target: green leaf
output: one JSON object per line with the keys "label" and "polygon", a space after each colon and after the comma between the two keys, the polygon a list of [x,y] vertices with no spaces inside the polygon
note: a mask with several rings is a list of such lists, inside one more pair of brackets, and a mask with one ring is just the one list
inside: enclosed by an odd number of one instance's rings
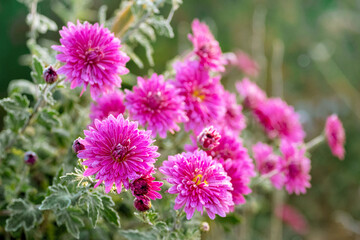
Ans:
{"label": "green leaf", "polygon": [[79,200],[79,204],[82,205],[86,205],[88,216],[91,222],[93,227],[95,227],[99,216],[100,210],[104,209],[101,197],[96,193],[94,192],[95,193],[85,192],[87,193],[83,194]]}
{"label": "green leaf", "polygon": [[101,212],[101,213],[105,219],[119,227],[120,227],[120,217],[119,217],[117,212],[112,208],[115,205],[110,196],[104,195],[102,195],[101,198],[104,209]]}
{"label": "green leaf", "polygon": [[131,37],[142,46],[144,47],[146,52],[146,56],[151,67],[152,65],[153,67],[154,63],[152,55],[154,51],[152,46],[149,40],[144,35],[139,32],[135,32]]}
{"label": "green leaf", "polygon": [[85,225],[80,217],[82,213],[80,210],[73,208],[68,208],[68,209],[57,211],[55,212],[56,218],[56,223],[59,225],[63,225],[64,223],[66,227],[68,232],[74,237],[78,239],[80,235],[80,231],[79,228]]}
{"label": "green leaf", "polygon": [[136,55],[132,49],[133,48],[131,48],[126,45],[124,45],[122,49],[123,49],[123,50],[130,58],[139,68],[143,68],[144,66],[144,65],[141,59]]}
{"label": "green leaf", "polygon": [[151,41],[155,41],[156,39],[156,34],[153,28],[146,23],[142,23],[139,27],[140,31],[148,37]]}
{"label": "green leaf", "polygon": [[58,117],[58,113],[56,110],[52,109],[44,108],[46,109],[42,109],[38,116],[38,122],[42,125],[49,129],[60,126],[61,124],[60,120]]}
{"label": "green leaf", "polygon": [[106,21],[106,12],[108,8],[106,5],[102,5],[99,9],[98,13],[99,23],[100,24],[101,24],[105,25]]}
{"label": "green leaf", "polygon": [[10,232],[15,231],[22,227],[27,231],[35,227],[35,223],[36,224],[41,222],[43,218],[42,217],[41,211],[39,210],[33,205],[22,199],[15,199],[8,207],[8,208],[11,212],[10,218],[7,219],[6,222],[5,230]]}
{"label": "green leaf", "polygon": [[13,94],[14,93],[25,93],[33,96],[37,96],[39,92],[38,89],[38,87],[33,83],[27,80],[21,79],[17,79],[19,80],[12,80],[9,85],[8,90],[9,95]]}
{"label": "green leaf", "polygon": [[70,206],[72,198],[72,195],[71,195],[66,187],[59,184],[49,187],[50,192],[52,193],[50,195],[46,197],[39,208],[41,210],[58,209],[62,210],[67,208]]}
{"label": "green leaf", "polygon": [[33,58],[33,62],[32,66],[33,70],[31,74],[32,77],[35,83],[44,83],[43,74],[44,69],[44,65],[40,59],[36,56],[34,54]]}
{"label": "green leaf", "polygon": [[18,93],[16,93],[11,96],[12,97],[5,98],[0,100],[0,105],[10,114],[17,116],[28,116],[29,114],[27,110],[27,108],[29,105],[29,101],[26,96],[22,95]]}
{"label": "green leaf", "polygon": [[123,230],[118,232],[124,237],[129,240],[156,240],[158,239],[156,235],[152,232],[139,232],[138,230],[134,230],[130,229],[131,230]]}
{"label": "green leaf", "polygon": [[175,37],[174,36],[174,33],[172,28],[170,24],[163,16],[157,15],[149,19],[148,20],[147,22],[155,28],[159,35],[165,36],[171,38]]}

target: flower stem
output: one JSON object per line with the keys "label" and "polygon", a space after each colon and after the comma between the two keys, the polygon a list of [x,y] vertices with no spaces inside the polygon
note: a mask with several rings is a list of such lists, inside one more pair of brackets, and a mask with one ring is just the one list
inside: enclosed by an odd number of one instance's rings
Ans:
{"label": "flower stem", "polygon": [[320,135],[316,137],[307,143],[306,142],[305,146],[307,150],[308,151],[312,150],[321,144],[325,139],[324,135],[322,134],[320,134]]}
{"label": "flower stem", "polygon": [[280,209],[281,209],[282,212],[282,206],[284,202],[284,191],[282,190],[275,190],[273,193],[272,197],[273,199],[273,209],[271,221],[270,238],[270,240],[282,240],[282,222],[276,215],[276,211]]}

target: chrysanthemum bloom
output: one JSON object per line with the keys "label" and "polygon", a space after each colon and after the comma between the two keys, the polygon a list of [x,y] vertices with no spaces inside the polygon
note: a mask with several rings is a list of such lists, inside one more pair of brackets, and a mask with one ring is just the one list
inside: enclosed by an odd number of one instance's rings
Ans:
{"label": "chrysanthemum bloom", "polygon": [[161,189],[160,187],[164,184],[161,182],[153,181],[156,179],[150,174],[154,173],[153,169],[150,169],[149,171],[139,178],[135,180],[130,183],[130,188],[132,192],[133,195],[137,198],[142,198],[147,197],[153,200],[157,199],[161,199],[163,197],[156,191],[160,191]]}
{"label": "chrysanthemum bloom", "polygon": [[67,79],[71,84],[72,89],[78,86],[83,86],[82,94],[86,89],[90,84],[90,91],[93,98],[103,93],[106,93],[121,85],[121,79],[119,75],[127,74],[129,72],[125,65],[130,59],[125,53],[120,51],[120,40],[113,35],[108,29],[96,23],[92,25],[87,22],[82,24],[78,21],[76,26],[71,22],[59,32],[62,38],[60,40],[61,45],[51,47],[55,50],[61,52],[56,56],[57,60],[65,63],[58,71],[58,73],[66,75]]}
{"label": "chrysanthemum bloom", "polygon": [[181,129],[177,124],[182,122],[187,121],[185,110],[184,97],[179,95],[177,89],[172,84],[165,82],[163,76],[154,73],[150,79],[138,77],[138,85],[133,87],[133,91],[125,90],[126,94],[125,98],[126,100],[125,104],[130,114],[131,119],[139,121],[140,125],[147,126],[147,129],[152,131],[152,136],[156,138],[157,132],[161,138],[165,138],[168,130],[172,133]]}
{"label": "chrysanthemum bloom", "polygon": [[200,64],[206,68],[208,67],[214,70],[214,71],[218,71],[222,72],[226,69],[224,67],[225,61],[222,56],[221,49],[218,42],[217,42],[206,24],[201,22],[196,18],[192,23],[192,29],[193,35],[189,34],[188,36],[189,40],[193,43],[194,47],[194,52],[199,58]]}
{"label": "chrysanthemum bloom", "polygon": [[240,70],[244,72],[245,75],[253,77],[257,77],[259,73],[259,66],[256,61],[252,60],[250,56],[245,53],[241,51],[238,51],[236,54],[236,64],[235,64]]}
{"label": "chrysanthemum bloom", "polygon": [[24,158],[24,162],[28,165],[34,165],[36,162],[38,158],[37,154],[35,152],[31,151],[27,151],[26,153],[25,151]]}
{"label": "chrysanthemum bloom", "polygon": [[330,116],[327,119],[325,127],[325,133],[328,144],[329,145],[333,155],[337,157],[342,160],[344,159],[345,151],[344,147],[345,139],[345,132],[342,124],[337,115],[334,114]]}
{"label": "chrysanthemum bloom", "polygon": [[296,232],[299,234],[306,234],[308,231],[308,226],[307,222],[305,218],[298,210],[293,207],[289,205],[284,204],[284,205],[277,207],[275,211],[277,217],[284,221],[287,224]]}
{"label": "chrysanthemum bloom", "polygon": [[93,123],[95,119],[102,120],[107,117],[111,114],[115,116],[116,118],[119,114],[123,114],[125,111],[125,106],[123,102],[124,98],[124,97],[123,93],[119,90],[115,90],[115,91],[108,94],[102,95],[101,97],[97,98],[96,99],[95,103],[91,104],[90,114],[89,116]]}
{"label": "chrysanthemum bloom", "polygon": [[88,167],[84,173],[84,176],[89,176],[95,174],[98,181],[95,188],[105,181],[105,192],[109,192],[115,182],[118,194],[120,193],[123,185],[127,190],[129,187],[129,180],[134,180],[145,174],[153,168],[153,165],[159,155],[157,151],[157,147],[152,145],[154,141],[151,137],[151,132],[147,131],[139,130],[136,122],[125,120],[121,114],[116,119],[113,114],[101,121],[96,119],[94,125],[89,127],[89,130],[84,130],[85,138],[80,142],[86,147],[76,155],[82,159],[86,159],[82,164]]}
{"label": "chrysanthemum bloom", "polygon": [[285,178],[284,184],[287,190],[290,194],[294,193],[298,195],[301,193],[306,193],[306,189],[311,187],[310,181],[311,177],[310,175],[311,163],[309,159],[305,155],[305,148],[300,148],[297,144],[289,142],[285,140],[281,141],[280,149],[282,153],[282,160],[284,164],[283,171]]}
{"label": "chrysanthemum bloom", "polygon": [[256,164],[256,168],[261,175],[271,174],[272,175],[270,179],[275,188],[280,189],[282,188],[284,181],[284,176],[282,172],[283,166],[280,156],[275,155],[273,152],[273,148],[270,146],[266,144],[259,142],[252,147],[253,152],[253,156],[255,160]]}
{"label": "chrysanthemum bloom", "polygon": [[237,136],[225,131],[223,131],[219,133],[221,134],[220,144],[216,147],[211,150],[205,152],[214,159],[222,163],[229,159],[236,162],[238,167],[242,169],[242,170],[247,176],[252,177],[256,175],[254,169],[254,165],[250,157],[249,157],[247,149],[243,145],[241,139]]}
{"label": "chrysanthemum bloom", "polygon": [[261,89],[253,82],[248,79],[249,78],[245,78],[241,81],[236,83],[236,88],[243,100],[243,105],[248,108],[252,109],[256,108],[259,104],[265,101],[267,97],[266,96],[265,92]]}
{"label": "chrysanthemum bloom", "polygon": [[220,133],[212,126],[211,126],[204,129],[203,130],[197,137],[197,144],[201,149],[206,150],[210,150],[219,145],[221,137]]}
{"label": "chrysanthemum bloom", "polygon": [[151,200],[147,197],[143,197],[145,198],[135,198],[134,202],[134,206],[138,211],[143,212],[149,210],[151,207]]}
{"label": "chrysanthemum bloom", "polygon": [[187,61],[183,63],[178,63],[174,66],[176,71],[176,78],[173,82],[174,86],[179,90],[179,94],[185,97],[185,110],[189,120],[185,124],[185,131],[193,130],[197,134],[205,127],[215,122],[224,115],[225,111],[224,105],[222,101],[220,79],[219,77],[210,77],[207,71],[200,65],[198,61]]}
{"label": "chrysanthemum bloom", "polygon": [[228,159],[222,163],[224,169],[231,180],[230,181],[233,187],[233,190],[231,191],[232,197],[233,200],[236,205],[240,204],[244,204],[246,201],[244,195],[248,195],[252,192],[249,186],[251,179],[248,173],[245,168],[241,167],[238,162]]}
{"label": "chrysanthemum bloom", "polygon": [[225,129],[230,132],[231,132],[235,135],[239,135],[241,132],[246,126],[246,120],[243,114],[242,113],[242,106],[238,104],[237,103],[235,94],[229,92],[225,90],[223,90],[222,96],[224,100],[225,113],[224,117],[220,118],[217,124],[223,129]]}
{"label": "chrysanthemum bloom", "polygon": [[229,179],[221,164],[216,162],[203,151],[196,151],[193,153],[184,153],[173,156],[169,156],[168,160],[163,162],[163,166],[159,168],[160,172],[167,176],[166,180],[173,185],[168,191],[171,194],[178,194],[175,201],[174,209],[176,210],[185,205],[184,210],[187,216],[187,219],[191,219],[195,210],[203,213],[204,208],[211,219],[214,219],[216,214],[225,218],[226,215],[234,205],[230,191],[233,189]]}
{"label": "chrysanthemum bloom", "polygon": [[84,150],[85,148],[85,147],[81,142],[83,139],[79,137],[80,138],[75,139],[73,142],[72,148],[73,150],[76,154],[80,152],[78,151]]}
{"label": "chrysanthemum bloom", "polygon": [[300,122],[299,115],[295,112],[293,107],[288,105],[288,104],[279,98],[272,98],[265,101],[258,105],[254,111],[255,117],[258,121],[263,127],[269,138],[274,139],[272,138],[278,137],[283,138],[289,141],[296,142],[302,142],[305,137],[305,133]]}

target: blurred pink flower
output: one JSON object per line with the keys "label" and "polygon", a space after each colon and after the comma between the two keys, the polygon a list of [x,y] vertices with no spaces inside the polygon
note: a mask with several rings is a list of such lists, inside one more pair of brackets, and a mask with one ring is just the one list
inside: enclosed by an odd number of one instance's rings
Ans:
{"label": "blurred pink flower", "polygon": [[283,171],[285,176],[285,180],[284,184],[287,190],[290,194],[294,193],[298,195],[301,193],[306,193],[306,189],[311,187],[310,181],[311,177],[310,175],[311,165],[310,159],[305,156],[305,149],[301,147],[294,143],[285,140],[281,141],[280,149],[282,153],[282,160],[284,164]]}
{"label": "blurred pink flower", "polygon": [[300,122],[299,116],[294,110],[292,106],[290,106],[285,102],[279,98],[271,98],[257,105],[254,111],[254,115],[257,120],[263,127],[269,138],[274,139],[272,138],[278,137],[283,138],[289,141],[296,142],[302,142],[305,137],[305,133]]}
{"label": "blurred pink flower", "polygon": [[179,95],[185,97],[185,110],[189,121],[184,123],[186,131],[192,130],[197,134],[205,127],[217,121],[224,116],[225,110],[221,94],[220,77],[210,77],[208,71],[202,67],[198,61],[185,61],[187,62],[175,64],[176,76],[175,80],[173,82],[174,86],[179,90]]}
{"label": "blurred pink flower", "polygon": [[111,114],[115,116],[116,118],[119,114],[123,114],[125,111],[125,107],[123,102],[124,98],[123,94],[120,90],[116,90],[108,94],[103,95],[95,100],[95,102],[91,104],[90,113],[89,117],[94,123],[95,119],[102,120],[107,117]]}
{"label": "blurred pink flower", "polygon": [[224,65],[225,63],[224,59],[222,58],[222,54],[221,49],[218,42],[217,42],[206,24],[201,22],[196,18],[192,23],[192,29],[193,35],[189,34],[188,36],[189,40],[193,43],[194,47],[194,52],[199,58],[200,64],[206,68],[208,67],[215,71],[219,71],[221,72],[225,71]]}
{"label": "blurred pink flower", "polygon": [[334,156],[338,157],[341,161],[342,160],[344,159],[345,151],[344,147],[345,141],[345,132],[342,124],[337,115],[334,114],[330,116],[327,119],[325,127],[325,133],[328,144]]}
{"label": "blurred pink flower", "polygon": [[151,144],[155,141],[151,137],[151,132],[138,129],[137,122],[132,122],[125,119],[121,114],[116,118],[112,115],[101,121],[96,119],[93,126],[89,126],[89,130],[84,130],[85,138],[78,141],[84,145],[85,149],[78,152],[77,157],[86,160],[81,163],[87,167],[83,176],[90,176],[96,174],[97,183],[94,188],[99,186],[102,182],[105,182],[105,192],[108,193],[115,182],[118,194],[120,193],[123,185],[127,190],[129,187],[129,180],[134,180],[147,173],[152,169],[156,159],[160,155],[157,151],[158,147]]}
{"label": "blurred pink flower", "polygon": [[72,89],[78,86],[83,86],[82,94],[86,89],[89,84],[91,95],[94,98],[102,93],[106,93],[111,91],[116,87],[120,87],[121,83],[120,75],[126,74],[130,71],[124,66],[130,59],[124,52],[120,51],[120,40],[113,35],[108,29],[97,23],[92,25],[87,22],[83,24],[78,21],[76,25],[69,22],[67,27],[63,27],[59,32],[62,38],[60,40],[61,45],[53,46],[53,49],[60,52],[56,57],[59,61],[66,64],[59,68],[58,73],[66,75],[66,81],[70,81]]}
{"label": "blurred pink flower", "polygon": [[191,153],[184,153],[173,156],[169,156],[168,160],[163,162],[163,166],[159,168],[160,172],[167,176],[166,179],[169,183],[173,185],[168,191],[171,194],[177,194],[174,209],[176,210],[184,206],[184,210],[188,219],[191,219],[195,211],[196,210],[203,213],[204,207],[210,219],[214,219],[216,214],[224,218],[226,215],[234,205],[230,191],[233,190],[230,180],[223,168],[223,166],[215,161],[202,150]]}
{"label": "blurred pink flower", "polygon": [[130,188],[132,192],[132,193],[135,197],[140,199],[148,197],[149,198],[153,200],[157,199],[161,199],[162,197],[160,193],[157,192],[161,190],[161,188],[160,187],[164,184],[161,182],[153,181],[156,179],[150,175],[156,172],[152,169],[149,170],[149,171],[137,179],[136,179],[130,183]]}
{"label": "blurred pink flower", "polygon": [[256,108],[256,107],[267,99],[265,92],[261,89],[255,83],[251,81],[247,78],[245,78],[241,81],[236,83],[236,88],[238,92],[242,98],[244,107],[246,107],[252,109]]}
{"label": "blurred pink flower", "polygon": [[257,77],[259,73],[259,66],[256,61],[255,61],[247,54],[241,51],[238,51],[236,54],[236,61],[234,65],[238,67],[241,71],[243,71],[245,75],[252,77]]}
{"label": "blurred pink flower", "polygon": [[252,147],[253,152],[253,156],[256,163],[256,168],[259,172],[261,175],[272,174],[270,178],[271,181],[275,188],[280,189],[281,189],[284,183],[284,176],[282,172],[283,165],[280,156],[275,155],[273,152],[273,148],[269,145],[259,142]]}
{"label": "blurred pink flower", "polygon": [[147,129],[152,131],[152,136],[155,137],[158,133],[161,138],[165,138],[168,130],[172,133],[180,130],[179,123],[187,121],[188,119],[185,114],[185,108],[184,97],[179,95],[179,90],[177,89],[171,84],[165,81],[162,75],[158,75],[154,73],[150,78],[144,78],[138,77],[138,85],[133,87],[133,91],[125,90],[126,95],[125,97],[126,101],[125,104],[129,112],[131,119],[138,121],[143,126],[147,127]]}
{"label": "blurred pink flower", "polygon": [[290,205],[284,204],[284,205],[277,207],[275,211],[276,216],[290,226],[293,230],[299,234],[303,235],[307,233],[308,231],[308,225],[307,221],[303,215],[296,209]]}

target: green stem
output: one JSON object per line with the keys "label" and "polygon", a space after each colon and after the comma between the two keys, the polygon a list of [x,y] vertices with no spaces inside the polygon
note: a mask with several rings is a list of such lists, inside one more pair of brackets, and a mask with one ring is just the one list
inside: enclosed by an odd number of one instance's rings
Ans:
{"label": "green stem", "polygon": [[324,142],[325,138],[323,134],[322,134],[318,136],[313,139],[307,143],[305,145],[307,151],[308,151],[312,150],[318,146],[323,142]]}

